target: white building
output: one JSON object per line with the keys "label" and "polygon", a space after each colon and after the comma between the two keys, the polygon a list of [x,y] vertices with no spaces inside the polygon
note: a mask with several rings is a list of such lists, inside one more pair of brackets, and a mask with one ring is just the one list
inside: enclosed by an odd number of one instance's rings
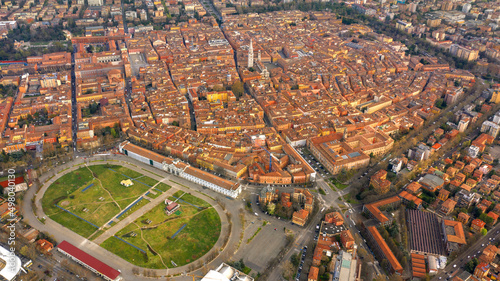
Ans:
{"label": "white building", "polygon": [[129,20],[133,20],[137,18],[137,12],[135,11],[126,11],[125,14],[126,19]]}
{"label": "white building", "polygon": [[500,126],[497,124],[493,122],[489,121],[484,121],[481,127],[481,132],[485,132],[495,138],[496,138],[500,131]]}
{"label": "white building", "polygon": [[88,5],[91,6],[102,6],[103,4],[103,0],[88,0]]}
{"label": "white building", "polygon": [[22,269],[21,265],[22,265],[21,259],[14,254],[15,253],[8,250],[2,246],[0,246],[0,262],[3,266],[0,271],[0,276],[9,281],[16,279],[16,277],[20,272]]}
{"label": "white building", "polygon": [[401,170],[403,166],[403,162],[402,159],[398,158],[394,158],[396,159],[392,159],[391,162],[392,166],[391,171],[397,174]]}
{"label": "white building", "polygon": [[476,158],[478,155],[480,150],[479,147],[473,145],[469,147],[468,151],[468,155],[473,158]]}
{"label": "white building", "polygon": [[127,141],[119,145],[119,151],[124,154],[134,159],[188,180],[225,195],[233,198],[237,198],[243,189],[240,184],[227,180],[191,166],[183,162],[172,159],[158,154],[138,146],[137,146]]}
{"label": "white building", "polygon": [[203,281],[254,281],[254,279],[234,268],[224,263],[223,263],[215,270],[211,270],[200,280]]}
{"label": "white building", "polygon": [[217,192],[233,198],[237,198],[242,191],[240,183],[235,183],[231,181],[223,179],[212,174],[196,168],[179,161],[172,161],[171,163],[165,162],[163,170],[198,184],[202,186],[213,190]]}
{"label": "white building", "polygon": [[428,270],[430,275],[434,275],[437,274],[438,270],[437,265],[437,260],[435,256],[429,255],[428,256],[428,266],[429,270]]}
{"label": "white building", "polygon": [[459,132],[464,132],[467,128],[468,127],[470,118],[465,118],[461,120],[460,120],[458,124],[457,128]]}
{"label": "white building", "polygon": [[497,112],[494,117],[493,120],[494,123],[499,124],[500,124],[500,112]]}
{"label": "white building", "polygon": [[463,5],[462,10],[463,13],[467,13],[469,12],[471,8],[471,4],[469,3],[467,3]]}
{"label": "white building", "polygon": [[335,269],[334,273],[333,280],[352,281],[356,280],[356,273],[357,263],[356,259],[352,259],[352,254],[344,251],[340,251],[335,265]]}

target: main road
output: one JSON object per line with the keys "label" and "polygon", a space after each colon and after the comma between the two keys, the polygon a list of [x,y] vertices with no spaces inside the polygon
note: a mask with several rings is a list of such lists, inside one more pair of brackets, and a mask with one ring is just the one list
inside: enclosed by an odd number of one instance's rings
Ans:
{"label": "main road", "polygon": [[448,266],[433,278],[432,280],[439,280],[448,278],[448,277],[456,275],[460,270],[463,270],[463,266],[475,257],[477,258],[488,244],[498,242],[498,239],[500,239],[500,224],[498,224],[493,228],[489,232],[484,236],[483,236],[470,247],[456,258],[454,261],[449,263]]}

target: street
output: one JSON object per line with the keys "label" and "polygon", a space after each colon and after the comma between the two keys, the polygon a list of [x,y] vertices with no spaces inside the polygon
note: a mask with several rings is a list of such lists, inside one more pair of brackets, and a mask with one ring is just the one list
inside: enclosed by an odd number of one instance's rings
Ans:
{"label": "street", "polygon": [[486,246],[493,241],[498,241],[500,234],[500,224],[498,224],[493,228],[489,232],[484,236],[483,236],[469,248],[457,257],[454,261],[449,263],[444,270],[440,270],[440,273],[435,276],[432,280],[448,280],[459,272],[464,270],[464,265],[474,258],[478,257]]}

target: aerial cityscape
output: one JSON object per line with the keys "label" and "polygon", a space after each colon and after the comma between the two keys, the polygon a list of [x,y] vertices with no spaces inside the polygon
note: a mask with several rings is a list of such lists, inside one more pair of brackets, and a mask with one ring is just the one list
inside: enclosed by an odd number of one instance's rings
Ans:
{"label": "aerial cityscape", "polygon": [[273,0],[3,0],[0,4],[0,186],[0,280],[45,281],[101,280],[116,281],[350,281],[415,280],[488,281],[500,279],[500,37],[500,6],[496,1],[430,0]]}

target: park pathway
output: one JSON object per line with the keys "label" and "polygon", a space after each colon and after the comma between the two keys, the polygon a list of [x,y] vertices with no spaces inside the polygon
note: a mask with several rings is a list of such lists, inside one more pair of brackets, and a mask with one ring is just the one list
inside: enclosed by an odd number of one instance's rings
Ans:
{"label": "park pathway", "polygon": [[[144,193],[137,197],[137,199],[130,203],[127,207],[122,210],[122,209],[120,207],[120,212],[118,213],[109,220],[102,226],[100,228],[101,231],[107,225],[116,220],[118,220],[118,217],[123,215],[125,213],[123,210],[128,210],[134,205],[137,204],[139,199],[141,198],[145,199],[147,194],[152,191],[154,191],[155,188],[158,184],[163,183],[166,178],[164,178],[151,187],[146,191]],[[151,202],[154,201],[152,198],[147,199]]]}
{"label": "park pathway", "polygon": [[177,191],[179,191],[173,187],[168,190],[164,192],[159,196],[133,213],[122,220],[118,222],[112,226],[102,234],[92,241],[96,243],[96,244],[100,244],[109,238],[113,236],[122,229],[139,218],[143,215],[147,213],[159,204],[163,202]]}

